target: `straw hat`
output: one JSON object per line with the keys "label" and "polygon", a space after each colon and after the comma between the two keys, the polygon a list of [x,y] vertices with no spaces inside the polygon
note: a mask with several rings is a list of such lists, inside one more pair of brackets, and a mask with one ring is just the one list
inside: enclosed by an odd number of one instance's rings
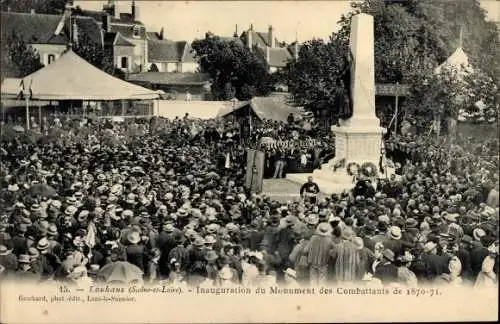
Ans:
{"label": "straw hat", "polygon": [[323,222],[318,225],[316,230],[316,234],[322,236],[330,236],[333,230],[329,223]]}
{"label": "straw hat", "polygon": [[31,263],[30,256],[25,254],[21,254],[20,256],[19,254],[18,262],[22,264],[29,264]]}
{"label": "straw hat", "polygon": [[139,243],[141,239],[139,232],[133,231],[127,235],[127,239],[130,243],[135,244]]}
{"label": "straw hat", "polygon": [[9,254],[12,252],[4,245],[0,245],[0,256],[4,256]]}
{"label": "straw hat", "polygon": [[47,234],[51,236],[56,236],[58,234],[57,227],[56,225],[51,225],[47,230]]}
{"label": "straw hat", "polygon": [[64,213],[69,216],[73,216],[77,211],[77,208],[75,206],[71,205],[67,207]]}
{"label": "straw hat", "polygon": [[212,235],[208,235],[206,236],[205,237],[205,243],[208,244],[212,244],[216,243],[216,240],[214,236]]}
{"label": "straw hat", "polygon": [[407,218],[405,224],[407,229],[408,228],[416,228],[418,225],[418,221],[416,219],[412,218]]}
{"label": "straw hat", "polygon": [[485,236],[486,234],[484,230],[480,228],[477,228],[473,230],[473,236],[476,241],[481,241],[481,238]]}
{"label": "straw hat", "polygon": [[428,253],[435,249],[438,246],[433,242],[428,242],[426,243],[425,243],[423,247],[424,251],[424,252]]}
{"label": "straw hat", "polygon": [[45,251],[46,250],[49,248],[49,243],[47,239],[45,238],[43,238],[39,240],[37,244],[37,249],[41,251]]}
{"label": "straw hat", "polygon": [[397,226],[391,226],[389,230],[389,237],[394,240],[398,240],[401,239],[402,235],[401,229]]}

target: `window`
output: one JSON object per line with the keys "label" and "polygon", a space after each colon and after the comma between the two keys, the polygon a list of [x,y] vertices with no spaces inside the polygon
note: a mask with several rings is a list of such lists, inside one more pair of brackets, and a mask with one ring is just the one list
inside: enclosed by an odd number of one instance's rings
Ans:
{"label": "window", "polygon": [[50,64],[55,61],[55,55],[53,54],[49,54],[48,57],[48,64]]}
{"label": "window", "polygon": [[121,63],[120,67],[124,69],[127,69],[128,67],[128,58],[126,57],[121,57]]}
{"label": "window", "polygon": [[140,38],[140,27],[136,25],[136,26],[133,27],[133,36],[138,38],[139,36]]}

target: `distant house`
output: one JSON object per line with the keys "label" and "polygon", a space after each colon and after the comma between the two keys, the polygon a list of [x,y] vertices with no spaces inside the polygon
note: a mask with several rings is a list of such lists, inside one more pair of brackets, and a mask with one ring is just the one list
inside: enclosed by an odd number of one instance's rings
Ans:
{"label": "distant house", "polygon": [[119,1],[112,0],[105,4],[102,11],[81,10],[81,14],[86,16],[91,17],[95,20],[102,30],[104,42],[108,50],[112,49],[113,60],[116,66],[126,72],[143,72],[147,71],[148,65],[148,57],[147,34],[145,25],[140,20],[140,14],[139,7],[134,0],[130,8],[130,12],[126,12]]}
{"label": "distant house", "polygon": [[161,72],[167,72],[190,73],[198,71],[198,63],[192,52],[191,44],[186,41],[175,41],[163,39],[162,32],[157,39],[150,35],[148,37],[148,71]]}
{"label": "distant house", "polygon": [[286,64],[290,61],[298,58],[298,54],[300,49],[300,46],[297,41],[290,45],[287,45],[279,42],[274,35],[274,30],[272,26],[269,26],[267,33],[254,31],[252,24],[249,29],[243,32],[240,36],[241,41],[245,44],[245,46],[263,57],[269,66],[269,71],[273,73],[286,66]]}
{"label": "distant house", "polygon": [[208,74],[200,73],[189,73],[167,72],[145,72],[143,73],[132,74],[128,76],[127,81],[155,90],[163,90],[167,95],[168,99],[172,100],[195,101],[211,101],[210,84],[210,77]]}
{"label": "distant house", "polygon": [[[78,42],[79,35],[86,34],[90,40],[101,46],[103,45],[103,40],[100,28],[96,21],[90,17],[80,16],[71,17],[72,25],[70,29],[70,19],[66,19],[62,31],[56,35],[57,28],[63,16],[61,15],[38,14],[34,12],[29,13],[1,12],[0,21],[0,33],[1,43],[6,42],[9,36],[14,32],[23,37],[24,40],[38,52],[42,64],[47,65],[57,60],[66,49],[72,38],[74,42]],[[74,34],[70,38],[70,32]]]}

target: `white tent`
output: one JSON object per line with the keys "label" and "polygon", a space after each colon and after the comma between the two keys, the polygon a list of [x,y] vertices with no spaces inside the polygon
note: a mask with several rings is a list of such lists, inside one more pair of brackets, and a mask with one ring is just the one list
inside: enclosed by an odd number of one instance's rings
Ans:
{"label": "white tent", "polygon": [[437,67],[434,71],[435,74],[439,74],[445,69],[450,68],[456,70],[459,75],[463,75],[465,73],[469,73],[474,71],[469,62],[469,59],[467,55],[462,48],[463,47],[458,47],[452,55],[447,58],[447,60]]}
{"label": "white tent", "polygon": [[159,98],[159,94],[146,88],[123,81],[108,74],[94,66],[79,56],[71,50],[69,50],[53,63],[21,79],[5,79],[1,88],[2,96],[17,96],[20,92],[22,79],[26,93],[31,89],[32,93],[31,99],[42,100],[93,100],[97,101],[114,100],[146,100]]}

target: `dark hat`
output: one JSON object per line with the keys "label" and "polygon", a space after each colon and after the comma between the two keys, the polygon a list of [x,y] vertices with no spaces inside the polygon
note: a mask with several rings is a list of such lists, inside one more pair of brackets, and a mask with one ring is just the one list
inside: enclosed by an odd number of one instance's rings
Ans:
{"label": "dark hat", "polygon": [[395,255],[393,251],[389,249],[385,249],[382,254],[384,258],[388,259],[389,261],[394,262]]}

